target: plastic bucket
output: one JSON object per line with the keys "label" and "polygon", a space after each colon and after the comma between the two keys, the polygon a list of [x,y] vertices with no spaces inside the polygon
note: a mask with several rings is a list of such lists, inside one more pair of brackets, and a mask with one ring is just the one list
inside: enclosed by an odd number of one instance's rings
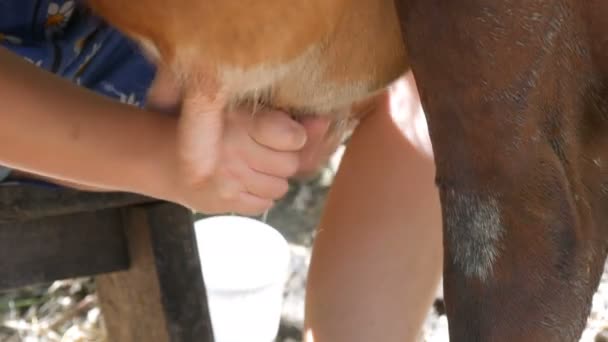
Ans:
{"label": "plastic bucket", "polygon": [[290,254],[288,244],[281,234],[270,226],[260,221],[244,217],[234,216],[216,216],[196,221],[195,226],[198,246],[207,293],[210,313],[216,342],[271,342],[276,338],[280,322],[284,288],[288,273]]}

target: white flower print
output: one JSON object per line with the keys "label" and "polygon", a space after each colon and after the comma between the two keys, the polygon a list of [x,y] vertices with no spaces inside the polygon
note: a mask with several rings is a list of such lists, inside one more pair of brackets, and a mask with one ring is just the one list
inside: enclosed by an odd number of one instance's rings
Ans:
{"label": "white flower print", "polygon": [[45,24],[45,28],[50,29],[63,28],[70,18],[74,10],[75,6],[75,1],[69,0],[62,4],[61,6],[55,2],[50,2],[47,13],[47,19]]}
{"label": "white flower print", "polygon": [[82,38],[81,38],[76,41],[73,48],[74,53],[78,55],[81,53],[85,43],[86,39],[86,37]]}
{"label": "white flower print", "polygon": [[18,45],[22,44],[22,39],[18,37],[1,33],[0,34],[0,43],[5,42],[6,42],[10,43],[14,45]]}
{"label": "white flower print", "polygon": [[89,64],[92,59],[102,47],[102,43],[95,43],[92,47],[90,52],[83,58],[83,60],[76,73],[78,75],[80,75]]}
{"label": "white flower print", "polygon": [[43,60],[34,61],[33,59],[26,57],[24,57],[24,61],[25,60],[30,63],[38,67],[41,67],[43,63]]}
{"label": "white flower print", "polygon": [[104,90],[118,97],[119,101],[122,103],[130,105],[139,106],[140,106],[140,102],[137,101],[134,93],[127,94],[120,91],[115,88],[112,84],[105,82],[102,83]]}

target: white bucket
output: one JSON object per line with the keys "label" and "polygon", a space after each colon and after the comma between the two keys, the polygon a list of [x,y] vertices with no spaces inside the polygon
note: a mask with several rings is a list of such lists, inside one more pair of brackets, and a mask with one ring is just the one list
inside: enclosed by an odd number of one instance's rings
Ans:
{"label": "white bucket", "polygon": [[281,234],[270,226],[260,221],[244,217],[234,216],[216,216],[197,221],[195,225],[198,246],[207,293],[210,313],[216,342],[271,342],[276,338],[280,322],[284,288],[288,273],[290,254],[288,244]]}

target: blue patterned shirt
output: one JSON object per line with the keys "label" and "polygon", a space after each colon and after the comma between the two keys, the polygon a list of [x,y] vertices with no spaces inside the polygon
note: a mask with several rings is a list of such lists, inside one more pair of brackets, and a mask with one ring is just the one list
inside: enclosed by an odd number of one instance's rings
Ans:
{"label": "blue patterned shirt", "polygon": [[20,55],[37,66],[71,80],[80,85],[127,103],[143,105],[146,92],[154,76],[154,68],[139,52],[137,47],[128,39],[97,17],[93,16],[87,9],[73,0],[0,0],[0,45]]}
{"label": "blue patterned shirt", "polygon": [[[122,102],[138,106],[144,106],[146,92],[154,77],[155,69],[140,53],[136,45],[102,20],[94,15],[78,1],[70,0],[0,0],[0,45],[23,57],[32,64],[70,80],[77,84]],[[7,171],[0,168],[0,182]]]}

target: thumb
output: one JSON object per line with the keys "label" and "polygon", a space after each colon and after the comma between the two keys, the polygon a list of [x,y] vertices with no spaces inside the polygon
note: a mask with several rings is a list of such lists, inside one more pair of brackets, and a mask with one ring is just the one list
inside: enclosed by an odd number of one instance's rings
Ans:
{"label": "thumb", "polygon": [[204,177],[212,174],[219,161],[224,124],[224,117],[223,113],[227,102],[225,94],[217,87],[213,89],[206,89],[202,87],[189,88],[185,93],[178,127],[178,153],[182,161],[193,168],[189,174],[195,177]]}

